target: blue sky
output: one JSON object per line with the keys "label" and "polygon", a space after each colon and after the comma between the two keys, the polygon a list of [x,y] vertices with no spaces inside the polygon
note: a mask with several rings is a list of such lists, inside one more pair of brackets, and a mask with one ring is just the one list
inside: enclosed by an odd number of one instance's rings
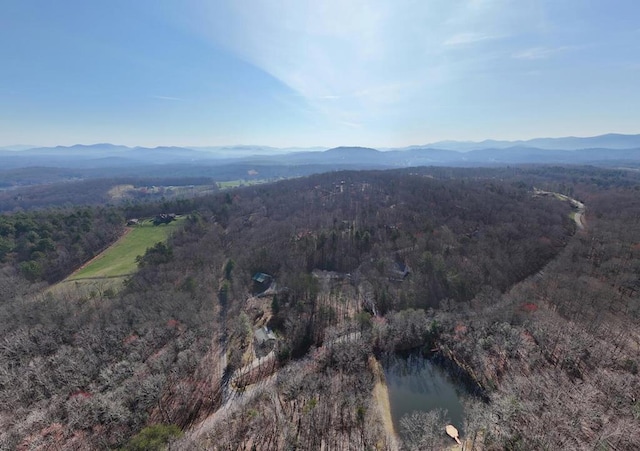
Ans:
{"label": "blue sky", "polygon": [[440,140],[523,139],[546,136],[590,136],[609,132],[640,133],[640,4],[635,0],[330,0],[323,1],[283,0],[93,0],[3,0],[0,6],[0,144],[68,145],[78,143],[110,142],[129,145],[186,145],[260,144],[278,146],[316,146],[357,145],[381,147],[421,144]]}

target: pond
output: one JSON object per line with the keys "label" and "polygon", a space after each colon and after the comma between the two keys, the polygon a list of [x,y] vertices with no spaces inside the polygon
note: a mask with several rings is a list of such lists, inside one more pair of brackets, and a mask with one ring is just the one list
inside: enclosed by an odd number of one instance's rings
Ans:
{"label": "pond", "polygon": [[446,410],[448,421],[452,424],[463,434],[464,409],[460,399],[466,394],[465,388],[460,384],[455,382],[444,368],[417,353],[412,353],[408,357],[392,356],[382,360],[387,384],[393,423],[396,433],[401,433],[400,418],[415,411],[428,411],[440,408]]}

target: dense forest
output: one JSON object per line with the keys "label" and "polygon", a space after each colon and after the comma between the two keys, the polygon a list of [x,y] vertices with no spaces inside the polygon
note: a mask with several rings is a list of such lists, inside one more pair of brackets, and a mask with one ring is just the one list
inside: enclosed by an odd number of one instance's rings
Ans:
{"label": "dense forest", "polygon": [[32,282],[44,280],[50,283],[58,281],[117,239],[123,231],[124,220],[119,211],[101,207],[87,208],[71,208],[45,212],[23,212],[10,215],[0,215],[0,264],[7,264],[18,270],[25,278]]}
{"label": "dense forest", "polygon": [[[70,206],[0,215],[0,307],[2,344],[0,348],[0,449],[143,449],[152,436],[163,436],[176,449],[440,449],[449,445],[435,416],[415,420],[435,426],[406,430],[400,442],[385,429],[374,390],[384,381],[377,361],[386,354],[421,349],[473,388],[466,410],[465,431],[476,449],[633,449],[640,433],[639,364],[640,272],[640,177],[636,172],[579,167],[527,167],[490,169],[417,168],[388,171],[342,171],[225,191],[205,196],[93,206]],[[183,227],[165,243],[149,248],[121,291],[108,297],[57,296],[43,287],[60,280],[119,237],[127,218],[152,217],[163,212],[188,215]],[[587,229],[577,229],[571,204],[552,196],[536,195],[533,187],[570,196],[587,205]],[[254,332],[265,325],[275,333],[276,341],[263,350]],[[101,194],[114,184],[91,182]],[[59,192],[72,193],[72,183]]]}
{"label": "dense forest", "polygon": [[[206,185],[212,190],[217,190],[217,186],[210,177],[159,178],[121,177],[95,179],[70,181],[65,183],[42,183],[41,179],[39,184],[0,191],[0,212],[15,212],[56,207],[62,208],[76,205],[119,205],[170,199],[179,196],[172,196],[171,191],[167,189],[146,189],[154,186],[163,187],[167,186],[180,187],[197,185],[202,186]],[[131,187],[130,192],[126,196],[119,193],[121,187]]]}

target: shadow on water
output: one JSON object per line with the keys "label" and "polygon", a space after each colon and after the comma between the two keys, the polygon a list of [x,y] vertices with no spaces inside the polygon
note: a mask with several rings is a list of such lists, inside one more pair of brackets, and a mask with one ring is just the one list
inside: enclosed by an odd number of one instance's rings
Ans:
{"label": "shadow on water", "polygon": [[426,412],[436,409],[442,409],[447,411],[447,421],[454,425],[463,435],[464,411],[461,399],[468,394],[463,384],[454,380],[443,366],[436,364],[433,360],[423,357],[418,351],[405,356],[392,355],[385,357],[382,361],[388,389],[392,418],[396,432],[401,433],[400,421],[402,417],[415,411],[422,411]]}

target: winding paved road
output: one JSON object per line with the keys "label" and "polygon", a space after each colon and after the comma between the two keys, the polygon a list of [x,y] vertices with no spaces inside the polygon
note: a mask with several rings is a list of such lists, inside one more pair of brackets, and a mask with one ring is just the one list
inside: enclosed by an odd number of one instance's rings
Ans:
{"label": "winding paved road", "polygon": [[574,216],[574,220],[579,230],[584,230],[586,226],[586,222],[585,217],[586,206],[581,202],[577,200],[566,195],[555,192],[544,191],[534,188],[534,195],[553,196],[560,200],[570,202],[576,210]]}

